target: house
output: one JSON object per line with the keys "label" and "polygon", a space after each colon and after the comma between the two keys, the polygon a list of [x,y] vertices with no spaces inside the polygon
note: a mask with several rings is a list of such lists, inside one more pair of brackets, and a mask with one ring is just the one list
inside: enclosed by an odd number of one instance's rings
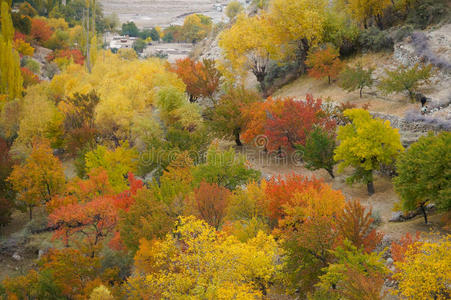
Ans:
{"label": "house", "polygon": [[109,44],[109,48],[113,50],[113,49],[117,50],[125,48],[133,48],[133,45],[137,39],[136,37],[122,36],[114,36],[110,42]]}

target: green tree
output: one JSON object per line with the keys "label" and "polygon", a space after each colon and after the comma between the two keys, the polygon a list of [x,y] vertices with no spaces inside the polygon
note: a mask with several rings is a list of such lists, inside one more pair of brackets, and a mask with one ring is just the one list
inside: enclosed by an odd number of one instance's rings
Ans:
{"label": "green tree", "polygon": [[133,48],[137,53],[138,54],[142,53],[147,45],[147,43],[142,39],[140,38],[136,40],[133,45]]}
{"label": "green tree", "polygon": [[220,99],[217,105],[212,112],[211,122],[211,126],[215,131],[228,137],[234,137],[237,147],[242,145],[240,137],[241,132],[245,127],[246,123],[246,119],[242,112],[242,108],[247,106],[252,103],[259,102],[261,98],[258,93],[248,90],[242,86],[237,88],[233,87],[229,87],[224,95]]}
{"label": "green tree", "polygon": [[371,87],[373,84],[372,74],[375,68],[369,68],[365,70],[359,62],[355,68],[350,67],[346,67],[342,72],[339,77],[340,77],[340,86],[347,91],[350,92],[357,90],[359,90],[360,98],[362,98],[362,92],[365,87]]}
{"label": "green tree", "polygon": [[339,128],[337,138],[339,145],[335,150],[334,160],[339,162],[338,171],[343,172],[346,167],[350,166],[356,169],[354,174],[348,178],[348,182],[352,183],[358,181],[366,183],[369,195],[374,194],[373,175],[373,171],[380,169],[382,164],[388,165],[393,163],[394,160],[403,149],[398,130],[391,127],[389,121],[383,121],[372,117],[369,112],[363,109],[349,109],[344,112],[344,116],[350,119],[350,123]]}
{"label": "green tree", "polygon": [[133,22],[129,22],[122,24],[122,35],[127,35],[133,37],[137,37],[139,34],[139,30],[134,22],[132,21]]}
{"label": "green tree", "polygon": [[379,88],[388,94],[395,92],[401,92],[406,91],[408,94],[411,101],[415,101],[416,94],[423,84],[429,84],[429,79],[432,75],[432,65],[423,66],[417,63],[416,65],[410,68],[404,65],[400,65],[395,71],[386,70],[386,76],[382,80]]}
{"label": "green tree", "polygon": [[329,173],[332,178],[334,178],[333,168],[335,164],[334,157],[334,151],[336,147],[335,139],[334,135],[324,129],[320,127],[316,127],[307,137],[305,146],[299,145],[296,147],[303,152],[303,159],[306,163],[306,167],[311,170],[325,169]]}
{"label": "green tree", "polygon": [[215,183],[221,186],[223,186],[232,190],[241,185],[260,179],[261,175],[259,171],[251,169],[247,164],[245,156],[240,155],[236,155],[233,149],[226,151],[220,151],[217,145],[212,145],[207,153],[206,162],[197,166],[193,170],[193,176],[195,184],[198,184],[203,181],[210,183]]}
{"label": "green tree", "polygon": [[236,17],[236,16],[240,14],[244,9],[242,5],[239,1],[235,0],[234,0],[230,2],[229,3],[226,8],[225,13],[231,23]]}
{"label": "green tree", "polygon": [[8,96],[10,101],[11,100],[22,97],[23,81],[20,68],[20,58],[18,52],[13,47],[13,43],[14,29],[10,12],[10,4],[3,0],[1,2],[1,22],[0,45],[0,95],[3,94]]}
{"label": "green tree", "polygon": [[431,202],[437,205],[438,209],[447,210],[451,209],[451,132],[443,132],[437,135],[430,133],[427,137],[422,137],[415,143],[410,146],[405,152],[401,154],[396,164],[398,175],[393,181],[397,192],[400,196],[402,207],[406,210],[413,210],[419,208],[423,211],[425,223],[428,222],[425,208],[426,204]]}

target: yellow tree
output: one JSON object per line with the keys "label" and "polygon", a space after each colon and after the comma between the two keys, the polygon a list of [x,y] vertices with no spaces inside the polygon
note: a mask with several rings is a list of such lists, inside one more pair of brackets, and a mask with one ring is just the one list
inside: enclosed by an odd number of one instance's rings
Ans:
{"label": "yellow tree", "polygon": [[405,298],[417,300],[424,299],[434,299],[441,300],[448,299],[451,294],[451,235],[447,235],[434,242],[418,242],[410,246],[406,253],[403,261],[395,263],[397,270],[393,277],[398,280],[399,294]]}
{"label": "yellow tree", "polygon": [[265,94],[266,90],[264,83],[270,58],[275,56],[276,50],[276,46],[268,35],[272,32],[269,31],[270,25],[266,16],[260,16],[248,17],[242,14],[237,17],[236,23],[230,28],[222,32],[219,38],[219,45],[223,50],[224,58],[229,61],[232,69],[243,74],[243,70],[250,70],[256,77],[261,87],[261,89]]}
{"label": "yellow tree", "polygon": [[270,5],[269,12],[269,16],[272,34],[268,38],[274,39],[271,42],[279,46],[279,57],[295,57],[300,64],[300,72],[304,73],[306,56],[310,48],[321,41],[323,34],[323,28],[326,17],[326,11],[327,1],[323,0],[273,0]]}
{"label": "yellow tree", "polygon": [[391,127],[389,121],[385,121],[373,118],[368,111],[361,109],[349,109],[344,112],[344,116],[350,119],[350,123],[339,128],[337,138],[340,144],[335,150],[334,160],[338,162],[338,171],[343,172],[346,167],[350,166],[355,168],[355,172],[352,176],[348,178],[348,182],[352,183],[357,181],[361,181],[367,184],[368,192],[370,196],[374,193],[373,176],[373,171],[380,169],[382,164],[389,165],[393,163],[395,158],[403,151],[403,147],[400,141],[400,136],[398,130]]}
{"label": "yellow tree", "polygon": [[12,183],[13,188],[18,194],[18,200],[23,203],[28,207],[30,220],[32,219],[32,209],[41,204],[50,201],[53,197],[62,192],[65,182],[65,178],[62,163],[53,154],[48,141],[34,141],[33,150],[31,154],[26,160],[24,164],[15,166],[8,180]]}
{"label": "yellow tree", "polygon": [[[239,242],[235,237],[217,233],[214,228],[192,216],[179,218],[173,233],[167,235],[165,240],[141,241],[141,246],[135,257],[135,265],[138,272],[146,276],[140,279],[138,275],[129,279],[129,284],[132,288],[141,280],[141,286],[137,292],[150,298],[159,298],[176,299],[187,298],[212,299],[254,299],[262,297],[270,286],[274,282],[282,264],[278,263],[281,253],[276,242],[272,236],[259,232],[256,237],[249,240],[245,243]],[[136,294],[133,298],[138,298]]]}
{"label": "yellow tree", "polygon": [[360,24],[367,28],[369,21],[373,18],[375,18],[378,25],[382,27],[381,19],[383,15],[385,9],[391,5],[393,1],[387,0],[350,0],[346,1],[342,0],[338,0],[338,4],[345,8],[354,20]]}
{"label": "yellow tree", "polygon": [[0,45],[0,95],[3,94],[8,95],[9,99],[11,100],[22,97],[22,88],[23,81],[20,69],[20,58],[18,52],[13,47],[13,42],[14,30],[10,13],[10,4],[3,0],[1,2],[1,22]]}

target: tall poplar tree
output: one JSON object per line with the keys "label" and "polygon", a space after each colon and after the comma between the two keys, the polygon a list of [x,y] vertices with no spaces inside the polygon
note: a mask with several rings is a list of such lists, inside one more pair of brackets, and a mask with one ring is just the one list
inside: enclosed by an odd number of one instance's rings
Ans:
{"label": "tall poplar tree", "polygon": [[1,0],[1,22],[0,45],[0,94],[4,94],[8,96],[10,100],[13,99],[22,97],[22,89],[23,81],[20,70],[20,58],[18,52],[13,47],[13,43],[14,29],[10,13],[10,4],[5,0]]}

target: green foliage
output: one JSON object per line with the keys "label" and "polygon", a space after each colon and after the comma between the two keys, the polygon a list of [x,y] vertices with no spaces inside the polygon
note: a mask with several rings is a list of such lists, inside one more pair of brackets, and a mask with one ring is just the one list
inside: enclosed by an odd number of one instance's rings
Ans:
{"label": "green foliage", "polygon": [[138,154],[134,148],[130,148],[128,142],[124,142],[123,144],[113,150],[108,149],[106,146],[99,145],[96,149],[86,153],[85,158],[86,170],[87,174],[90,170],[102,167],[107,171],[108,176],[111,186],[118,192],[123,191],[127,186],[128,181],[126,178],[129,172],[134,173],[136,172],[138,163]]}
{"label": "green foliage", "polygon": [[373,84],[372,74],[375,68],[369,68],[365,70],[359,62],[355,68],[351,67],[346,67],[340,75],[340,86],[347,91],[350,92],[357,90],[359,90],[360,98],[362,98],[362,92],[365,87],[371,87]]}
{"label": "green foliage", "polygon": [[374,52],[387,51],[392,51],[394,44],[393,40],[389,37],[385,31],[383,31],[376,27],[371,27],[362,31],[359,37],[359,43],[362,50],[370,51]]}
{"label": "green foliage", "polygon": [[418,63],[414,66],[409,68],[409,67],[404,65],[400,65],[396,70],[392,71],[386,69],[386,76],[382,80],[379,88],[388,94],[395,92],[407,92],[411,101],[414,101],[417,93],[423,84],[429,84],[429,79],[432,75],[432,65],[423,66]]}
{"label": "green foliage", "polygon": [[437,23],[443,19],[449,12],[446,1],[442,0],[416,0],[409,11],[406,22],[417,26],[422,29],[424,29],[429,25]]}
{"label": "green foliage", "polygon": [[323,38],[324,42],[328,43],[332,43],[336,48],[340,50],[340,54],[348,55],[354,53],[358,48],[358,39],[360,34],[360,30],[358,26],[354,23],[350,21],[344,12],[336,9],[332,9],[327,12],[324,24],[324,29]]}
{"label": "green foliage", "polygon": [[334,151],[336,146],[334,134],[325,130],[320,127],[316,127],[307,137],[305,146],[299,145],[297,146],[298,150],[301,150],[303,154],[303,159],[306,163],[306,168],[311,170],[324,169],[334,178],[333,168],[335,164],[334,157]]}
{"label": "green foliage", "polygon": [[351,300],[368,299],[379,300],[383,298],[380,291],[384,283],[384,275],[389,272],[382,262],[382,253],[378,254],[374,253],[367,254],[353,246],[347,239],[343,245],[332,252],[337,260],[324,269],[325,274],[320,276],[321,281],[316,285],[318,289],[314,294],[312,299],[347,299]]}
{"label": "green foliage", "polygon": [[24,57],[22,60],[21,64],[22,66],[27,68],[36,74],[40,74],[40,64],[35,60],[29,57]]}
{"label": "green foliage", "polygon": [[400,197],[402,206],[406,210],[413,210],[428,203],[435,203],[439,209],[446,210],[451,209],[451,132],[442,132],[436,136],[431,133],[427,137],[422,137],[415,143],[410,146],[405,152],[401,154],[396,164],[398,175],[393,181],[396,190]]}
{"label": "green foliage", "polygon": [[142,53],[147,45],[147,43],[142,39],[140,38],[136,40],[133,45],[133,48],[138,54]]}
{"label": "green foliage", "polygon": [[210,125],[214,131],[227,137],[233,137],[237,145],[241,147],[240,133],[245,128],[246,122],[246,118],[243,116],[242,109],[255,102],[260,101],[261,97],[258,93],[248,90],[242,86],[240,87],[229,87],[224,95],[220,99],[218,104],[213,108]]}
{"label": "green foliage", "polygon": [[344,112],[344,116],[349,118],[351,123],[339,128],[337,138],[339,145],[335,150],[335,154],[334,159],[339,162],[338,171],[343,172],[346,167],[350,166],[356,169],[354,175],[348,178],[348,182],[362,181],[368,185],[368,191],[370,195],[374,193],[373,186],[373,171],[380,169],[382,164],[390,165],[403,149],[400,140],[400,136],[397,129],[392,128],[389,121],[383,121],[379,119],[374,119],[367,110],[359,109],[349,109]]}
{"label": "green foliage", "polygon": [[236,16],[240,14],[244,9],[242,5],[239,1],[235,0],[234,0],[230,2],[229,3],[226,8],[225,13],[229,19],[231,23],[236,17]]}
{"label": "green foliage", "polygon": [[197,166],[193,169],[193,174],[194,182],[197,186],[200,182],[204,181],[208,183],[215,183],[221,186],[223,186],[232,190],[237,188],[239,186],[259,179],[261,175],[259,171],[251,169],[247,164],[246,158],[241,155],[236,155],[233,149],[226,151],[220,151],[216,145],[212,145],[208,150],[205,163]]}
{"label": "green foliage", "polygon": [[123,35],[127,35],[131,37],[138,37],[139,33],[139,30],[135,23],[132,21],[130,22],[129,22],[122,24],[122,29],[121,34]]}

